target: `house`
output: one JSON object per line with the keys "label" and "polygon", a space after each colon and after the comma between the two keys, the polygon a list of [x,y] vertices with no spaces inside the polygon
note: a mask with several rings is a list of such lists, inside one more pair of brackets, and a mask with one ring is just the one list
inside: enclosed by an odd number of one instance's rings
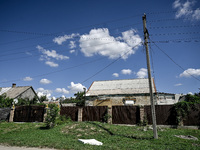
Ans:
{"label": "house", "polygon": [[177,94],[169,93],[165,93],[157,92],[157,103],[155,104],[162,105],[172,105],[180,101],[180,100],[183,95],[184,94]]}
{"label": "house", "polygon": [[[106,106],[110,107],[114,105],[150,105],[149,83],[148,79],[144,78],[143,79],[139,78],[141,79],[130,79],[118,80],[98,81],[94,81],[86,93],[86,106]],[[156,88],[154,83],[154,79],[152,77],[152,83],[153,93],[155,98],[153,99],[156,99]]]}
{"label": "house", "polygon": [[1,95],[5,94],[7,98],[8,97],[14,99],[23,98],[23,99],[25,98],[29,98],[27,99],[32,100],[36,95],[37,97],[37,95],[33,88],[31,87],[33,86],[16,86],[16,84],[12,84],[12,87],[1,87],[0,90],[0,95]]}

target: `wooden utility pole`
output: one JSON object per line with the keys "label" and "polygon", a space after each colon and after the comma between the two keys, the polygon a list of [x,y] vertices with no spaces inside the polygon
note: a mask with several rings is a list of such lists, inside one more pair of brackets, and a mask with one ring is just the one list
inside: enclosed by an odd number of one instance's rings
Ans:
{"label": "wooden utility pole", "polygon": [[144,38],[145,42],[144,42],[146,49],[146,53],[147,65],[148,71],[149,87],[150,94],[151,106],[152,118],[153,124],[153,128],[154,138],[157,139],[158,139],[157,128],[156,124],[156,120],[155,105],[153,97],[152,82],[151,74],[150,61],[149,57],[148,42],[148,31],[146,25],[146,14],[144,14],[143,18],[142,16],[143,22]]}

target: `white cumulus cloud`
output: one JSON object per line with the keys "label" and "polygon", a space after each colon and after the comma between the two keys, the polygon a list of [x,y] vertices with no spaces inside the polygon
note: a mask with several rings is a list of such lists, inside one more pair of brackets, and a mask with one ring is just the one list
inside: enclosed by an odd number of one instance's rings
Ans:
{"label": "white cumulus cloud", "polygon": [[58,54],[55,50],[49,50],[45,49],[42,47],[38,45],[36,48],[41,52],[43,53],[43,57],[46,57],[46,59],[51,58],[53,58],[57,60],[65,60],[70,58],[67,56],[62,55]]}
{"label": "white cumulus cloud", "polygon": [[179,83],[177,84],[173,85],[175,86],[182,86],[184,84]]}
{"label": "white cumulus cloud", "polygon": [[68,94],[69,94],[69,91],[64,88],[56,88],[55,92],[59,93]]}
{"label": "white cumulus cloud", "polygon": [[40,52],[43,54],[40,56],[40,60],[43,61],[45,61],[45,64],[50,66],[51,67],[58,67],[59,65],[59,64],[54,62],[55,60],[59,61],[57,60],[66,60],[70,58],[67,56],[66,56],[59,54],[54,50],[48,50],[43,48],[43,47],[39,45],[36,47],[39,51]]}
{"label": "white cumulus cloud", "polygon": [[130,75],[132,72],[132,70],[128,69],[125,69],[121,70],[121,73],[125,75]]}
{"label": "white cumulus cloud", "polygon": [[135,30],[130,30],[122,33],[122,37],[118,37],[116,38],[110,35],[109,30],[106,28],[100,28],[96,29],[92,29],[88,34],[81,35],[80,40],[79,39],[80,44],[81,52],[83,52],[86,57],[90,57],[95,55],[99,55],[109,57],[107,58],[114,59],[120,57],[124,58],[122,59],[127,59],[130,55],[134,54],[138,47],[139,45],[140,47],[141,38],[137,35]]}
{"label": "white cumulus cloud", "polygon": [[70,39],[73,39],[75,37],[79,37],[79,34],[72,33],[71,35],[67,35],[55,37],[53,40],[53,42],[59,44],[57,45],[62,45],[62,43]]}
{"label": "white cumulus cloud", "polygon": [[59,65],[58,64],[53,62],[54,61],[46,61],[45,64],[49,65],[51,67],[58,67]]}
{"label": "white cumulus cloud", "polygon": [[146,78],[147,76],[147,69],[143,68],[141,68],[136,74],[137,78]]}
{"label": "white cumulus cloud", "polygon": [[117,73],[113,73],[112,76],[117,77],[119,77],[119,74]]}
{"label": "white cumulus cloud", "polygon": [[74,53],[76,51],[74,50],[70,50],[70,53]]}
{"label": "white cumulus cloud", "polygon": [[195,0],[188,0],[184,2],[183,2],[179,0],[175,0],[173,4],[173,8],[177,10],[176,14],[175,15],[176,18],[180,18],[182,17],[186,19],[195,20],[200,20],[200,9],[198,8],[194,10],[194,8],[193,8],[196,2]]}
{"label": "white cumulus cloud", "polygon": [[22,79],[25,81],[32,81],[34,79],[30,77],[26,77]]}
{"label": "white cumulus cloud", "polygon": [[74,82],[71,82],[71,85],[67,87],[70,89],[70,92],[75,93],[79,92],[83,92],[84,90],[84,88],[87,88],[80,83],[75,84]]}
{"label": "white cumulus cloud", "polygon": [[191,74],[193,76],[197,76],[195,77],[200,76],[200,69],[198,69],[188,68],[188,69],[184,71],[184,72],[179,75],[181,77],[191,77]]}
{"label": "white cumulus cloud", "polygon": [[76,46],[75,41],[70,41],[70,44],[69,45],[71,49],[76,48]]}
{"label": "white cumulus cloud", "polygon": [[46,99],[50,99],[52,91],[50,90],[46,90],[43,88],[38,88],[37,90],[36,88],[36,92],[38,96],[38,97],[45,96],[48,98]]}
{"label": "white cumulus cloud", "polygon": [[47,79],[41,79],[40,82],[42,84],[49,84],[53,82]]}

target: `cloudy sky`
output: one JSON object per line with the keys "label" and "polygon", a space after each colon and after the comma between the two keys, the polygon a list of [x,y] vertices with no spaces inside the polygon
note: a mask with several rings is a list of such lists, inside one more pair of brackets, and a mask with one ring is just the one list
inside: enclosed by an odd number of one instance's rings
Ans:
{"label": "cloudy sky", "polygon": [[196,0],[172,0],[158,1],[140,0],[136,1],[130,0],[111,0],[107,1],[103,0],[99,1],[89,0],[84,1],[80,0],[61,0],[57,1],[53,0],[44,1],[36,0],[0,0],[0,49],[1,53],[0,58],[0,87],[10,87],[14,82],[19,86],[32,86],[39,95],[46,95],[50,98],[63,96],[70,97],[78,91],[83,91],[83,88],[88,89],[94,80],[112,80],[142,78],[147,78],[146,59],[145,49],[142,42],[144,42],[142,16],[146,12],[147,20],[147,27],[149,35],[149,46],[151,62],[152,75],[155,79],[156,88],[158,92],[177,93],[194,93],[199,91],[200,85],[200,63],[199,59],[200,53],[200,1]]}

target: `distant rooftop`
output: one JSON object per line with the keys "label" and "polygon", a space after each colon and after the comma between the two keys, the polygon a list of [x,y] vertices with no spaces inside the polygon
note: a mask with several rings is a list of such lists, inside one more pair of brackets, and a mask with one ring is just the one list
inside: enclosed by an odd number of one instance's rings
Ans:
{"label": "distant rooftop", "polygon": [[[116,80],[98,81],[94,81],[88,90],[86,94],[88,96],[108,95],[131,94],[136,94],[149,93],[149,84],[148,79],[144,78],[142,79],[130,79]],[[154,81],[152,78],[152,85],[154,94],[156,92],[155,83],[154,85]]]}
{"label": "distant rooftop", "polygon": [[30,88],[32,87],[30,86],[20,86],[16,87],[16,84],[13,84],[12,87],[1,87],[0,90],[0,95],[4,94],[5,93],[7,97],[12,98],[13,98],[13,99],[17,97],[24,92]]}

